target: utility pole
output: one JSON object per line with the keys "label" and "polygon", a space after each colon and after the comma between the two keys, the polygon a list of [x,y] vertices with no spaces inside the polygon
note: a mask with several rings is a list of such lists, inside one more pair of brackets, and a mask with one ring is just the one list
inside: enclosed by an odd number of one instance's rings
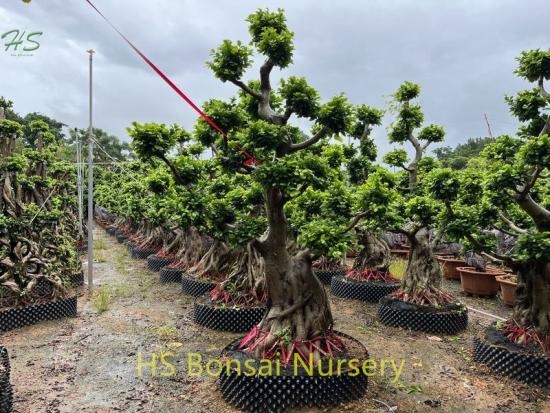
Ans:
{"label": "utility pole", "polygon": [[93,151],[92,128],[92,100],[93,58],[94,50],[91,49],[87,51],[89,55],[89,117],[88,140],[88,288],[90,292],[93,290],[93,212]]}
{"label": "utility pole", "polygon": [[486,113],[484,113],[484,117],[488,128],[488,132],[491,140],[493,140],[494,139],[492,133],[491,127]]}
{"label": "utility pole", "polygon": [[78,197],[79,229],[79,233],[82,238],[83,235],[83,180],[82,156],[81,147],[81,138],[79,133],[77,129],[75,129],[76,141],[76,147],[77,169],[77,193]]}

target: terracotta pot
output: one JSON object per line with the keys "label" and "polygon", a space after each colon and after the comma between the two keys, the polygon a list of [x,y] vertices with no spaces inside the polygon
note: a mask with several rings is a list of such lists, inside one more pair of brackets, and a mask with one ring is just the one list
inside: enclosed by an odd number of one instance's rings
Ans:
{"label": "terracotta pot", "polygon": [[500,275],[495,277],[498,284],[499,284],[503,302],[509,306],[514,306],[516,301],[516,294],[517,282],[515,282],[512,276],[508,275]]}
{"label": "terracotta pot", "polygon": [[395,256],[396,257],[404,259],[408,259],[410,250],[408,249],[391,249],[391,255]]}
{"label": "terracotta pot", "polygon": [[495,296],[499,290],[499,285],[497,282],[495,277],[499,275],[505,275],[504,271],[499,271],[489,268],[484,272],[478,271],[473,267],[458,267],[457,269],[460,274],[462,288],[464,292],[476,295],[485,296]]}
{"label": "terracotta pot", "polygon": [[440,263],[443,269],[444,276],[447,278],[452,279],[460,280],[460,275],[457,269],[458,267],[462,267],[466,265],[464,260],[452,257],[438,256],[437,259]]}

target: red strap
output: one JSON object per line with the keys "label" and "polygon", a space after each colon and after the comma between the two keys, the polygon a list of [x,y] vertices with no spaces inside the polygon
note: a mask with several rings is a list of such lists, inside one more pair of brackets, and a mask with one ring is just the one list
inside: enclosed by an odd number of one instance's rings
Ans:
{"label": "red strap", "polygon": [[[146,56],[121,32],[109,20],[90,0],[85,0],[125,41],[164,81],[208,123],[219,133],[223,136],[224,139],[227,143],[227,136],[225,132],[206,114],[176,85]],[[239,146],[238,147],[246,158],[245,165],[259,164],[259,162],[245,149]]]}

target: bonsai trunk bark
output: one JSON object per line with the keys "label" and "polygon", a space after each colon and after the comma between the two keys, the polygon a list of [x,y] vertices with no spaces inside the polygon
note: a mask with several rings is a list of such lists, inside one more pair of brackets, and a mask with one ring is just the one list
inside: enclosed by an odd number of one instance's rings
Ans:
{"label": "bonsai trunk bark", "polygon": [[545,334],[550,333],[550,263],[546,262],[537,262],[526,264],[520,266],[518,272],[518,284],[516,292],[516,303],[514,311],[513,319],[519,324],[526,327],[533,327],[541,333]]}
{"label": "bonsai trunk bark", "polygon": [[440,290],[442,275],[441,268],[434,255],[429,243],[428,232],[426,229],[421,229],[413,236],[409,237],[411,245],[410,255],[406,272],[402,282],[402,290],[409,294],[415,294],[423,292],[437,292]]}
{"label": "bonsai trunk bark", "polygon": [[193,267],[189,269],[189,274],[198,278],[206,276],[214,277],[227,275],[229,268],[230,256],[230,252],[227,246],[221,241],[215,240],[209,249],[199,262]]}
{"label": "bonsai trunk bark", "polygon": [[234,258],[230,269],[230,273],[228,279],[222,283],[224,288],[229,283],[235,285],[235,290],[245,292],[253,292],[259,299],[265,290],[265,268],[264,261],[259,252],[254,246],[254,242],[250,242],[244,249],[234,254]]}
{"label": "bonsai trunk bark", "polygon": [[383,239],[379,238],[371,231],[367,231],[359,233],[359,240],[363,248],[357,257],[354,261],[353,266],[354,269],[368,269],[386,272],[389,270],[391,253],[388,244]]}
{"label": "bonsai trunk bark", "polygon": [[[290,340],[305,340],[325,335],[332,329],[333,320],[326,292],[321,284],[313,274],[311,266],[312,260],[309,251],[301,251],[291,257],[287,250],[288,225],[283,209],[284,204],[282,191],[269,187],[266,191],[266,201],[269,227],[267,233],[259,243],[259,249],[265,261],[266,286],[269,299],[269,311],[259,325],[260,329],[270,332],[265,347],[268,347],[283,335]],[[303,346],[302,350],[305,355],[309,352],[304,343],[297,345]],[[315,361],[321,357],[316,350],[313,354]]]}

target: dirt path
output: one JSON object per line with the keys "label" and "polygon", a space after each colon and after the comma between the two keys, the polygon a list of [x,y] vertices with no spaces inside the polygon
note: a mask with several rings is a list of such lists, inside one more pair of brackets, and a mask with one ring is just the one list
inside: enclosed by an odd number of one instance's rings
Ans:
{"label": "dirt path", "polygon": [[[80,293],[77,318],[48,322],[5,333],[0,340],[10,351],[15,398],[15,411],[20,413],[59,412],[235,412],[224,403],[216,389],[215,379],[207,376],[189,377],[187,369],[187,354],[199,353],[205,358],[216,357],[221,349],[238,335],[211,331],[194,325],[190,320],[193,298],[182,295],[177,284],[159,284],[157,273],[147,271],[145,261],[130,259],[125,249],[101,230],[95,230],[98,263],[95,267],[96,290],[110,293],[112,299],[107,311],[100,314],[96,308],[97,299],[89,299],[84,289]],[[490,322],[488,318],[472,314],[469,330],[459,337],[439,338],[381,326],[376,319],[376,306],[353,301],[331,298],[337,328],[364,342],[374,359],[392,359],[405,364],[399,380],[395,380],[388,366],[384,374],[372,378],[368,393],[361,401],[340,407],[338,411],[361,412],[537,412],[550,413],[550,391],[523,386],[493,375],[487,370],[471,362],[472,335]],[[176,373],[169,377],[160,377],[169,371],[159,360],[157,376],[152,376],[150,367],[144,366],[140,378],[137,369],[139,355],[146,363],[154,352],[171,351],[175,356],[167,360],[175,365]],[[467,304],[485,310],[495,309],[500,316],[505,309],[472,298]]]}

